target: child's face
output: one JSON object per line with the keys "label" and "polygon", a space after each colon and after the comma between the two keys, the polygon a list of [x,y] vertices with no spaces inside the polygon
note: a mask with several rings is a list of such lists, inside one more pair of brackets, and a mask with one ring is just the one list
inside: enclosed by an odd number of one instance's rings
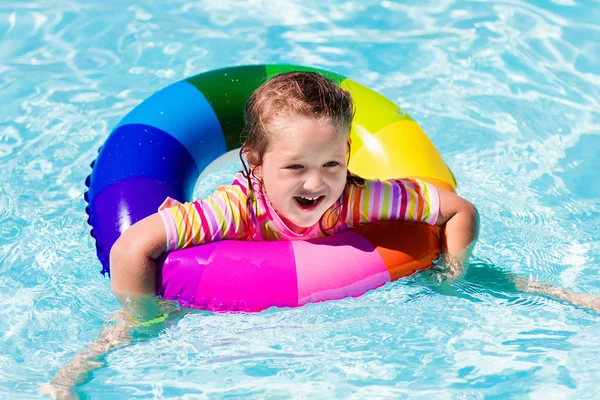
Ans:
{"label": "child's face", "polygon": [[297,233],[301,233],[318,222],[327,209],[333,205],[343,192],[346,182],[348,139],[347,133],[341,132],[328,121],[306,118],[291,119],[279,118],[272,124],[269,150],[264,154],[262,166],[256,169],[257,175],[262,178],[264,190],[272,206],[288,227]]}

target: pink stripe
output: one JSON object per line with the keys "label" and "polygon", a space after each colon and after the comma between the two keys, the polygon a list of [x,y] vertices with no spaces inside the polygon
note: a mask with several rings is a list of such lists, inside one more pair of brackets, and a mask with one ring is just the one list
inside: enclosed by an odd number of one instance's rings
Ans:
{"label": "pink stripe", "polygon": [[398,214],[399,191],[396,184],[392,182],[390,186],[391,186],[391,193],[392,199],[391,203],[390,218],[388,219],[392,220],[399,219]]}
{"label": "pink stripe", "polygon": [[[420,221],[422,221],[426,218],[424,218],[425,214],[425,193],[422,191],[426,190],[423,186],[422,182],[416,182],[415,180],[414,187],[415,185],[415,190],[417,197],[417,204],[415,204],[416,209],[415,213],[416,213],[418,219],[416,220]],[[419,209],[421,210],[421,214],[419,216]]]}
{"label": "pink stripe", "polygon": [[[417,212],[418,208],[417,207],[419,203],[419,196],[417,196],[417,191],[415,190],[415,186],[412,182],[407,179],[405,182],[406,182],[407,189],[409,196],[406,208],[406,212],[409,213],[413,211],[414,218],[417,222],[418,221],[418,217]],[[415,199],[414,203],[410,201],[410,195],[411,191],[414,195]],[[407,213],[407,217],[408,219],[408,215]]]}
{"label": "pink stripe", "polygon": [[200,217],[203,235],[202,238],[202,243],[205,243],[209,237],[210,238],[211,233],[209,224],[206,218],[205,213],[199,201],[197,201],[193,202],[197,212]]}
{"label": "pink stripe", "polygon": [[[217,223],[220,228],[219,231],[221,233],[221,237],[217,239],[228,239],[227,233],[235,232],[235,226],[233,222],[233,217],[230,212],[225,211],[229,208],[226,203],[230,200],[225,200],[226,193],[220,193],[217,195],[215,195],[211,198],[214,202],[216,206],[212,209],[218,208],[223,213],[223,217],[226,220],[218,220]],[[214,214],[215,218],[219,218],[215,212]]]}
{"label": "pink stripe", "polygon": [[[250,211],[246,208],[245,212],[239,211],[240,226],[235,226],[235,220],[232,215],[232,225],[239,233],[238,238],[247,238],[250,233],[248,228],[250,216]],[[237,191],[238,190],[233,189],[226,192],[226,196],[225,198],[229,203],[232,209],[237,206],[230,200],[229,196],[233,196],[239,203],[241,207],[247,207],[248,205],[247,198],[244,194]],[[230,213],[232,213],[236,211],[230,210]]]}
{"label": "pink stripe", "polygon": [[355,297],[363,294],[367,291],[378,287],[391,280],[388,271],[376,250],[367,239],[354,232],[348,232],[328,237],[326,241],[296,241],[292,242],[298,278],[298,304],[302,305],[311,302],[345,298],[349,296]]}
{"label": "pink stripe", "polygon": [[232,185],[238,186],[241,190],[243,194],[247,197],[248,196],[247,192],[247,188],[246,185],[248,184],[247,179],[243,178],[243,179],[245,183],[242,183],[241,178],[238,176],[241,174],[238,174],[234,180],[233,184]]}
{"label": "pink stripe", "polygon": [[381,196],[383,188],[383,185],[379,182],[373,186],[372,191],[372,195],[373,199],[371,204],[372,208],[372,213],[370,221],[380,220],[382,213],[380,201]]}
{"label": "pink stripe", "polygon": [[[241,230],[241,226],[237,226],[235,220],[235,219],[232,213],[234,212],[230,204],[225,204],[225,208],[223,209],[223,213],[225,217],[229,220],[228,227],[228,237],[230,238],[234,238],[232,235],[237,232]],[[229,202],[228,198],[223,198],[224,202]],[[241,220],[241,214],[240,217],[240,224],[242,223]]]}
{"label": "pink stripe", "polygon": [[401,199],[399,218],[401,220],[405,220],[406,218],[406,212],[407,204],[409,200],[409,197],[406,189],[403,182],[401,181],[397,181],[401,194]]}
{"label": "pink stripe", "polygon": [[410,201],[410,197],[409,199],[408,206],[409,210],[406,211],[413,211],[413,217],[415,221],[419,221],[418,208],[419,200],[418,191],[415,187],[415,183],[409,180],[407,180],[407,186],[411,189],[409,189],[414,195],[415,200],[412,204]]}

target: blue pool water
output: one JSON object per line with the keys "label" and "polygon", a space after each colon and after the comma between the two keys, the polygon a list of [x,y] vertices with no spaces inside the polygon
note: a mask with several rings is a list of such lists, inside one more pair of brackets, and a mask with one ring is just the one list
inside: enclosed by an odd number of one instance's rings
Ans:
{"label": "blue pool water", "polygon": [[[589,399],[600,398],[600,315],[556,300],[520,293],[509,282],[511,274],[546,282],[575,291],[600,295],[600,179],[600,5],[593,0],[415,1],[175,1],[26,0],[0,3],[0,375],[0,398],[37,398],[39,385],[49,381],[59,368],[99,335],[104,319],[120,308],[100,270],[86,221],[83,183],[98,147],[121,117],[155,91],[187,76],[223,66],[257,63],[297,63],[331,69],[369,86],[401,105],[424,127],[459,180],[459,192],[477,205],[481,215],[481,236],[466,278],[453,284],[440,284],[427,272],[386,286],[355,299],[313,304],[297,309],[272,309],[256,315],[215,315],[203,312],[189,313],[157,333],[107,355],[105,365],[77,392],[91,398],[284,398]],[[197,195],[207,195],[217,183],[227,183],[235,165],[216,166],[197,187]]]}

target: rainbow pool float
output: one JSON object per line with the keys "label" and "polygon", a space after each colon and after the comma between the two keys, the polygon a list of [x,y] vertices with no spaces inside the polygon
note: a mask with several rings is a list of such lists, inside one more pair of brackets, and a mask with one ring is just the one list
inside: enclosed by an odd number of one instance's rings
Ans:
{"label": "rainbow pool float", "polygon": [[[202,73],[175,83],[149,97],[123,118],[100,149],[86,183],[86,211],[103,273],[110,273],[109,252],[117,238],[131,225],[156,211],[167,196],[182,202],[191,201],[194,186],[201,172],[213,161],[228,151],[239,147],[244,118],[244,105],[251,93],[268,78],[279,73],[293,71],[313,71],[330,78],[352,94],[357,109],[351,132],[352,147],[349,169],[362,177],[383,179],[407,177],[420,178],[445,189],[454,190],[456,183],[452,174],[431,142],[414,120],[385,97],[343,76],[319,69],[289,65],[254,65],[226,68]],[[260,311],[272,306],[297,307],[307,303],[361,295],[386,283],[430,267],[440,252],[438,228],[418,223],[395,221],[381,221],[338,235],[307,241],[254,242],[250,241],[221,241],[168,253],[160,261],[157,293],[166,299],[177,300],[182,306],[217,311]]]}

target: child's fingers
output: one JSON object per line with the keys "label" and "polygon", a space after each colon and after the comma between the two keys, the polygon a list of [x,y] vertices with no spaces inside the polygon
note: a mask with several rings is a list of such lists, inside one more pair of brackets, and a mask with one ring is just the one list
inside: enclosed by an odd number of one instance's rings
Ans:
{"label": "child's fingers", "polygon": [[48,395],[56,400],[75,400],[80,398],[75,392],[74,388],[60,385],[52,384],[41,384],[38,391],[42,395]]}

